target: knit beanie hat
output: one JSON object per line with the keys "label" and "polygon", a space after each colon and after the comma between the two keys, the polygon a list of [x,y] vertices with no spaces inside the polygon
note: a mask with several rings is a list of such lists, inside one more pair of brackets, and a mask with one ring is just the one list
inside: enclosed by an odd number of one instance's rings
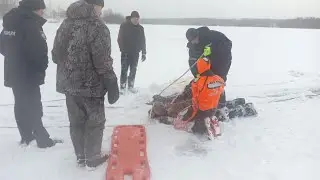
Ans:
{"label": "knit beanie hat", "polygon": [[138,12],[136,11],[132,11],[131,16],[131,18],[140,18],[140,16]]}
{"label": "knit beanie hat", "polygon": [[197,29],[193,28],[189,28],[186,33],[186,39],[187,37],[188,41],[191,41],[199,35],[199,33]]}
{"label": "knit beanie hat", "polygon": [[30,10],[33,11],[41,9],[46,9],[46,6],[44,0],[23,0],[19,2],[19,6]]}
{"label": "knit beanie hat", "polygon": [[88,4],[92,4],[104,7],[104,0],[85,0]]}

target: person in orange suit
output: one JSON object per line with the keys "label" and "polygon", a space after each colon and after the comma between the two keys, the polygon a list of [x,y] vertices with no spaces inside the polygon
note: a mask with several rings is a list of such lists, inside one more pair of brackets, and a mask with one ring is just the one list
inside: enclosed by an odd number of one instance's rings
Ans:
{"label": "person in orange suit", "polygon": [[215,113],[218,106],[221,94],[224,92],[225,83],[223,79],[219,76],[214,74],[211,69],[211,64],[208,58],[204,57],[199,59],[195,64],[197,72],[197,75],[194,79],[191,85],[192,91],[192,106],[189,107],[187,112],[182,118],[183,123],[192,123],[190,131],[197,134],[207,134],[210,139],[216,136],[220,135],[220,131],[218,121],[215,117]]}

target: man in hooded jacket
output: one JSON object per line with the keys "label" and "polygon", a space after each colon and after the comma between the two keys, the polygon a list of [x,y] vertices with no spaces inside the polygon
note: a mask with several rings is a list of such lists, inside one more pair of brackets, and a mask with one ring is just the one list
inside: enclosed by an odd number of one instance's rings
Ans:
{"label": "man in hooded jacket", "polygon": [[110,31],[103,21],[100,19],[101,11],[104,6],[104,0],[80,0],[70,5],[67,10],[67,17],[62,23],[57,31],[52,52],[52,61],[57,64],[57,91],[66,95],[66,101],[70,125],[70,133],[74,148],[77,161],[79,166],[86,166],[90,168],[94,168],[106,162],[108,156],[101,153],[101,149],[104,129],[106,120],[105,118],[104,97],[108,92],[108,101],[111,105],[119,99],[119,92],[116,74],[113,69],[113,60],[111,56],[111,42]]}
{"label": "man in hooded jacket", "polygon": [[43,125],[42,120],[43,112],[41,98],[40,85],[44,85],[45,73],[48,66],[48,52],[46,38],[42,28],[46,21],[42,16],[43,12],[46,7],[43,0],[21,0],[17,8],[14,8],[3,16],[3,29],[0,36],[0,53],[5,57],[4,62],[4,85],[7,87],[12,88],[15,102],[14,111],[17,124],[21,137],[21,144],[27,145],[35,139],[39,148],[46,148],[54,146],[58,142],[63,142],[60,140],[54,140],[50,138],[49,134]]}

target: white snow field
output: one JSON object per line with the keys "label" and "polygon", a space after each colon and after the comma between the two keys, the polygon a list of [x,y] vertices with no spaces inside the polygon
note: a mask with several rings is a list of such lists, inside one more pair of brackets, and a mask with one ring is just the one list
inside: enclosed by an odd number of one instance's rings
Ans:
{"label": "white snow field", "polygon": [[[320,120],[319,116],[320,98],[320,30],[263,28],[209,27],[223,31],[233,42],[233,62],[227,84],[227,99],[242,97],[254,103],[259,113],[258,117],[237,119],[223,124],[224,135],[211,142],[200,142],[191,134],[174,130],[173,127],[149,121],[147,112],[151,106],[144,105],[151,97],[184,72],[188,67],[188,52],[186,46],[185,32],[189,26],[145,25],[147,40],[147,61],[139,66],[136,83],[141,91],[136,95],[123,96],[116,104],[111,106],[106,103],[106,113],[107,121],[103,145],[103,150],[108,153],[110,144],[110,136],[115,125],[136,124],[143,124],[147,126],[148,154],[153,180],[303,180],[320,180],[320,174]],[[34,143],[27,147],[22,147],[18,145],[20,138],[16,125],[13,112],[13,96],[10,89],[3,87],[3,62],[0,63],[0,90],[1,94],[0,105],[0,180],[105,180],[106,164],[91,172],[77,167],[69,134],[67,111],[63,95],[56,93],[55,86],[56,66],[50,61],[46,79],[46,84],[42,86],[42,97],[44,109],[43,121],[52,137],[63,138],[65,142],[49,149],[39,150]],[[116,41],[119,25],[108,25],[111,31],[112,39],[112,54],[117,75],[120,76],[120,55]],[[49,50],[51,51],[56,30],[59,24],[49,23],[44,27],[48,40]],[[174,91],[182,91],[185,83],[177,84],[165,93],[168,94]]]}

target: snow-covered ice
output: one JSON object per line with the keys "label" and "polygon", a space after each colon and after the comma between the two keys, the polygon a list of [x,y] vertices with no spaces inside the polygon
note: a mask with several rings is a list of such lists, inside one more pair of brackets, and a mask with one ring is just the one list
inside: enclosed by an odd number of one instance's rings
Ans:
{"label": "snow-covered ice", "polygon": [[[214,179],[227,180],[299,180],[320,180],[320,131],[319,110],[320,104],[320,30],[263,28],[211,27],[225,33],[233,42],[233,62],[227,84],[227,98],[245,97],[249,101],[253,102],[258,110],[260,116],[253,118],[239,119],[223,124],[223,136],[211,142],[200,143],[190,134],[174,130],[171,126],[148,122],[147,110],[151,107],[144,104],[156,93],[160,93],[161,89],[178,77],[188,68],[188,54],[186,46],[185,33],[188,26],[178,26],[146,25],[147,47],[147,61],[139,66],[136,83],[140,90],[139,94],[123,97],[113,106],[106,104],[107,125],[105,132],[103,147],[104,151],[108,152],[110,143],[110,136],[114,126],[125,124],[143,124],[147,126],[148,154],[153,180],[210,180]],[[52,137],[64,138],[65,143],[46,150],[39,150],[34,143],[28,147],[20,147],[18,143],[20,139],[14,118],[13,109],[13,96],[11,90],[2,86],[3,82],[3,63],[0,63],[0,90],[1,94],[0,107],[0,180],[7,180],[102,180],[105,176],[106,164],[92,173],[77,167],[69,134],[67,113],[63,95],[56,93],[55,88],[56,65],[50,62],[45,85],[41,87],[44,110],[43,121]],[[120,76],[120,55],[116,41],[119,25],[108,25],[111,31],[112,39],[112,54],[117,75]],[[56,30],[59,24],[49,23],[44,27],[48,40],[49,49],[51,51]],[[185,82],[176,85],[166,93],[182,90]]]}

